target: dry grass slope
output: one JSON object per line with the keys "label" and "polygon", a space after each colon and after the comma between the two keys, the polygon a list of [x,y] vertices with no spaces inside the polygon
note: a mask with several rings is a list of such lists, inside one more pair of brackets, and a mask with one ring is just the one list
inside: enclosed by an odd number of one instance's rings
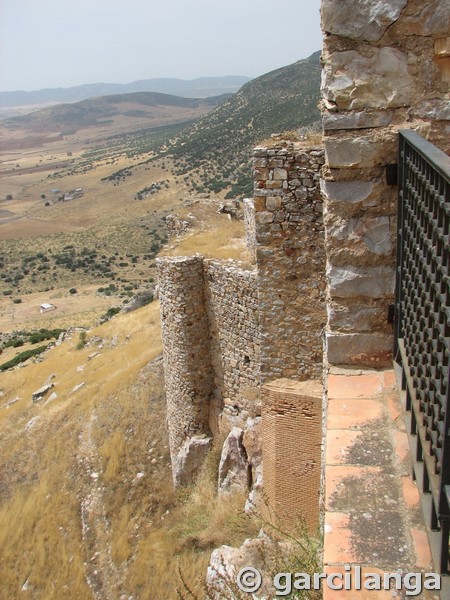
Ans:
{"label": "dry grass slope", "polygon": [[[0,384],[3,394],[0,415],[0,562],[2,566],[1,599],[28,598],[35,600],[118,598],[123,594],[144,600],[175,599],[180,582],[177,574],[178,564],[190,585],[200,590],[211,548],[222,543],[240,544],[245,537],[256,532],[255,524],[242,513],[243,497],[231,497],[225,502],[216,498],[217,449],[212,453],[198,485],[177,495],[172,490],[165,424],[165,409],[160,354],[159,308],[157,302],[126,315],[119,315],[109,322],[88,332],[86,347],[77,351],[78,335],[46,353],[44,361],[1,374]],[[52,375],[57,399],[32,404],[30,395]],[[5,404],[19,396],[20,400],[5,409]],[[99,355],[89,359],[95,350]],[[83,387],[73,391],[83,381]]]}

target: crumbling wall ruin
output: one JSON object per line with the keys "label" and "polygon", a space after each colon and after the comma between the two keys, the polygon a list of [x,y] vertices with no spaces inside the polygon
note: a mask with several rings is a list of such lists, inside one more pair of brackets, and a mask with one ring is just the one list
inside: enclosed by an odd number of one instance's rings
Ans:
{"label": "crumbling wall ruin", "polygon": [[[178,483],[182,478],[180,460],[185,464],[189,463],[189,441],[193,438],[215,434],[219,427],[218,419],[225,401],[233,406],[247,389],[257,386],[259,381],[259,346],[256,272],[242,268],[232,261],[223,262],[204,259],[200,256],[187,257],[159,258],[157,262],[163,340],[165,380],[170,451],[173,468]],[[199,465],[192,467],[192,476]]]}
{"label": "crumbling wall ruin", "polygon": [[[255,437],[261,426],[261,399],[258,392],[262,383],[283,377],[300,380],[320,379],[322,367],[322,333],[326,323],[324,234],[322,200],[319,183],[324,151],[319,148],[307,148],[301,143],[281,142],[276,147],[256,148],[254,158],[254,200],[244,202],[247,244],[256,261],[256,269],[243,269],[235,262],[204,259],[199,256],[188,258],[166,258],[157,260],[163,330],[170,445],[175,484],[180,485],[192,480],[209,446],[211,436],[231,430],[240,432],[252,475],[249,481],[254,484],[249,504],[256,502],[261,489],[261,452],[268,457],[267,465],[279,469],[284,453],[271,454],[275,447],[290,448],[306,422],[303,440],[306,448],[313,443],[315,459],[305,464],[305,456],[291,453],[291,471],[305,476],[296,479],[286,495],[275,490],[281,482],[270,469],[268,498],[277,513],[293,510],[295,495],[303,485],[315,486],[315,497],[319,494],[320,450],[321,412],[321,393],[314,398],[314,418],[303,422],[306,399],[285,390],[270,397],[264,435]],[[308,525],[316,526],[318,512],[309,510]],[[291,409],[285,411],[288,396],[293,403]],[[196,382],[197,364],[203,376]],[[247,481],[247,472],[242,474],[242,481]],[[302,514],[306,506],[299,505]]]}
{"label": "crumbling wall ruin", "polygon": [[206,306],[203,275],[203,262],[201,257],[188,257],[162,258],[157,260],[162,331],[164,354],[164,373],[167,402],[167,418],[172,465],[175,470],[177,457],[185,441],[195,435],[210,433],[209,424],[209,408],[213,379],[208,332],[209,327]]}
{"label": "crumbling wall ruin", "polygon": [[347,0],[322,0],[322,27],[324,34],[322,91],[324,144],[326,158],[322,188],[324,194],[328,285],[328,314],[327,355],[330,363],[381,366],[391,364],[392,327],[388,320],[388,307],[393,302],[395,261],[396,195],[395,166],[397,162],[398,129],[412,128],[444,150],[449,150],[450,116],[450,0],[385,0],[374,2]]}

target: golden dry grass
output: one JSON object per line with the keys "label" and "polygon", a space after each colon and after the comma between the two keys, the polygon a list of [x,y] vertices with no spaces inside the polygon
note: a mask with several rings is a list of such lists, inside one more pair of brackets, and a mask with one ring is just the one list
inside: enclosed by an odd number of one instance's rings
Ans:
{"label": "golden dry grass", "polygon": [[238,221],[228,221],[221,224],[220,227],[215,227],[206,231],[201,231],[188,234],[181,239],[176,243],[171,245],[160,254],[163,256],[188,256],[198,253],[208,258],[225,259],[231,258],[237,260],[248,261],[248,253],[243,236],[243,223]]}
{"label": "golden dry grass", "polygon": [[246,246],[244,220],[230,220],[227,215],[217,212],[218,200],[201,200],[180,208],[176,214],[181,220],[194,215],[193,228],[184,235],[171,239],[168,245],[160,252],[160,256],[188,256],[198,253],[208,258],[223,259],[232,259],[242,261],[246,263],[250,263],[250,256]]}
{"label": "golden dry grass", "polygon": [[[216,498],[218,447],[211,454],[197,486],[178,494],[173,494],[166,429],[162,373],[158,357],[162,351],[158,302],[150,305],[87,331],[86,345],[78,350],[79,333],[44,354],[43,361],[29,362],[27,366],[0,374],[0,598],[44,600],[93,598],[93,589],[102,597],[118,598],[123,594],[144,600],[177,599],[178,564],[187,582],[198,590],[213,546],[223,543],[239,544],[256,530],[256,525],[242,513],[243,496]],[[141,222],[153,225],[163,212],[199,211],[195,233],[173,243],[172,254],[200,253],[215,258],[245,258],[243,224],[217,214],[215,201],[188,208],[183,201],[188,187],[174,179],[161,164],[138,167],[131,178],[117,186],[99,179],[133,162],[120,155],[113,166],[100,161],[92,171],[53,182],[45,181],[46,172],[0,175],[3,187],[18,197],[6,207],[19,218],[0,224],[0,251],[16,253],[57,250],[67,244],[94,247],[98,242],[122,253],[143,248],[147,242],[137,229]],[[76,280],[81,295],[70,298],[64,290],[27,296],[11,316],[11,300],[2,301],[1,330],[44,327],[91,326],[104,306],[92,303],[95,288]],[[34,168],[42,161],[51,173],[69,150],[69,145],[56,141],[51,147],[26,151],[20,157],[21,166]],[[39,195],[55,186],[65,190],[83,186],[87,192],[79,203],[45,207]],[[76,303],[61,314],[33,315],[37,305],[61,293],[55,304],[70,301]],[[152,181],[169,178],[169,190],[138,202],[133,195]],[[33,404],[30,394],[49,380],[58,398]],[[82,137],[70,139],[72,154],[81,154],[84,144]],[[4,356],[6,361],[16,352],[12,348]],[[10,154],[11,165],[20,156]],[[116,303],[112,297],[105,305]]]}
{"label": "golden dry grass", "polygon": [[[0,562],[2,566],[1,598],[60,599],[76,600],[92,598],[92,587],[103,597],[118,598],[122,594],[145,600],[171,600],[177,598],[178,564],[190,585],[200,590],[212,547],[224,543],[239,544],[256,530],[256,525],[242,512],[243,496],[217,499],[216,484],[219,445],[211,453],[197,485],[178,494],[173,493],[166,428],[161,363],[157,358],[161,352],[159,307],[157,302],[130,313],[118,315],[103,325],[88,331],[84,349],[77,350],[78,334],[46,353],[44,360],[0,375],[0,386],[3,392],[0,410]],[[45,383],[52,374],[57,398],[48,403],[31,403],[31,393]],[[6,409],[3,404],[17,397],[22,398]],[[73,388],[84,381],[84,386],[74,393]],[[94,350],[100,354],[88,360]]]}

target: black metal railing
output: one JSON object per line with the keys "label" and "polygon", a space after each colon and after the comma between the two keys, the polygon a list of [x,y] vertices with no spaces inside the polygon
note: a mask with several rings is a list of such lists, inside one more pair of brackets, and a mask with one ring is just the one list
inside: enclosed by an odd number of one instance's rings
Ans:
{"label": "black metal railing", "polygon": [[405,391],[408,426],[413,458],[413,472],[418,484],[429,532],[436,532],[429,535],[436,569],[449,574],[450,488],[450,246],[450,158],[433,145],[412,131],[401,131],[399,140],[397,269],[394,355],[402,370],[402,387]]}

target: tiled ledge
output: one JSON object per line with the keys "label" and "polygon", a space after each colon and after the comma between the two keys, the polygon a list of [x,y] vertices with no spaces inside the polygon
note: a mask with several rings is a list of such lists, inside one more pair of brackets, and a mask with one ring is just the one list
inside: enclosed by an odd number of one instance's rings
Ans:
{"label": "tiled ledge", "polygon": [[[393,370],[381,371],[340,370],[332,370],[328,378],[328,398],[325,471],[325,526],[324,555],[325,571],[334,572],[344,571],[345,566],[360,566],[363,573],[409,572],[416,573],[433,572],[427,537],[420,510],[417,487],[411,478],[411,466],[408,443]],[[324,587],[324,600],[388,600],[405,597],[405,591],[346,590],[334,591]],[[426,600],[439,599],[437,591],[424,591],[416,597]]]}

